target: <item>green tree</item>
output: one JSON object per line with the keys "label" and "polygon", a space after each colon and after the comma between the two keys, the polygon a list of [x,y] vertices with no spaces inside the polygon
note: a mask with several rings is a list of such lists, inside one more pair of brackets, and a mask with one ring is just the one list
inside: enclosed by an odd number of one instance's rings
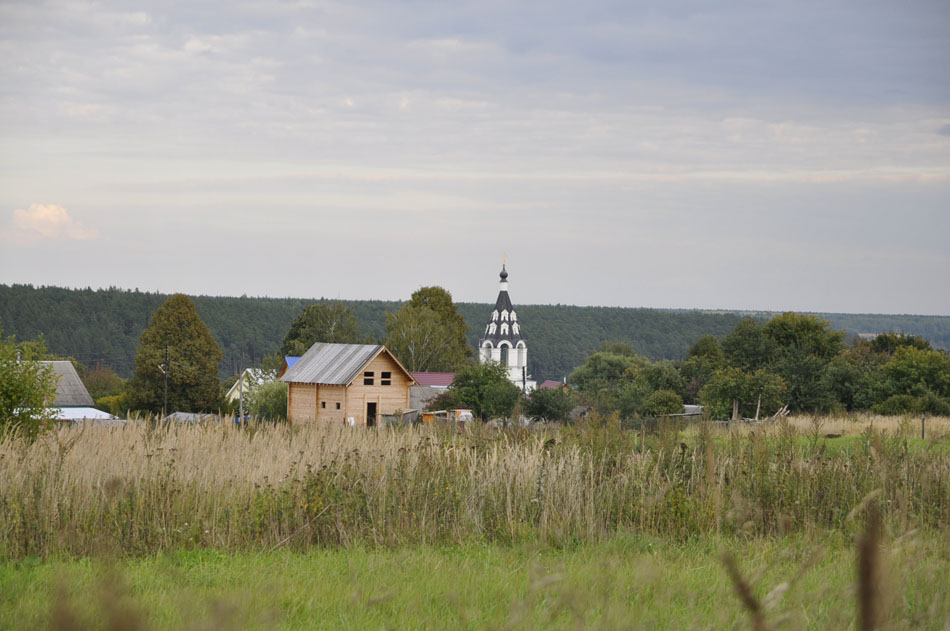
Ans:
{"label": "green tree", "polygon": [[786,390],[786,385],[781,377],[761,369],[752,373],[733,367],[726,367],[717,371],[711,380],[700,392],[700,400],[712,418],[723,419],[732,418],[733,402],[738,402],[740,414],[753,415],[756,407],[760,405],[760,414],[765,416],[775,413],[782,405]]}
{"label": "green tree", "polygon": [[352,309],[339,302],[309,304],[293,321],[281,347],[281,353],[288,356],[302,356],[315,342],[331,343],[359,343],[363,341],[357,320]]}
{"label": "green tree", "polygon": [[680,366],[680,373],[684,384],[683,389],[684,399],[691,402],[698,402],[699,393],[702,388],[712,377],[715,371],[723,367],[726,360],[724,351],[716,338],[710,335],[704,335],[688,351],[686,360]]}
{"label": "green tree", "polygon": [[119,395],[124,391],[125,381],[120,377],[108,366],[98,366],[87,371],[82,380],[91,397],[95,400],[103,397]]}
{"label": "green tree", "polygon": [[752,318],[745,318],[723,339],[722,348],[727,364],[746,371],[753,371],[769,366],[775,358],[776,344]]}
{"label": "green tree", "polygon": [[861,342],[832,359],[825,368],[825,380],[837,403],[849,411],[868,409],[885,395],[883,391],[883,375],[882,368],[889,358],[886,354],[873,351],[871,345],[865,342]]}
{"label": "green tree", "polygon": [[877,353],[884,353],[892,356],[898,348],[905,346],[910,346],[919,350],[933,350],[931,344],[927,341],[919,336],[901,333],[888,332],[877,335],[870,343],[871,350]]}
{"label": "green tree", "polygon": [[451,387],[460,403],[473,411],[474,416],[482,420],[510,416],[521,395],[521,391],[507,379],[505,368],[498,363],[491,362],[484,364],[469,364],[457,372]]}
{"label": "green tree", "polygon": [[583,392],[593,394],[606,389],[611,390],[619,388],[630,376],[629,369],[642,367],[648,364],[647,360],[639,356],[622,355],[606,351],[599,351],[590,355],[585,362],[575,369],[569,377],[569,382]]}
{"label": "green tree", "polygon": [[278,421],[287,420],[288,384],[280,381],[273,381],[254,385],[247,396],[248,410],[252,417],[263,420]]}
{"label": "green tree", "polygon": [[3,339],[0,328],[0,435],[10,431],[22,432],[33,438],[53,417],[52,410],[46,406],[56,398],[56,377],[50,365],[39,363],[46,358],[42,343],[17,343],[14,337]]}
{"label": "green tree", "polygon": [[918,397],[932,393],[941,398],[950,398],[950,355],[935,350],[924,350],[911,346],[902,346],[897,348],[892,359],[883,368],[885,381],[884,389],[888,395],[910,395]]}
{"label": "green tree", "polygon": [[168,413],[175,411],[197,412],[214,410],[220,404],[220,391],[218,379],[218,364],[222,357],[221,349],[197,314],[194,303],[184,294],[175,294],[157,309],[140,337],[141,342],[135,360],[135,372],[128,384],[129,405],[133,409],[160,412],[163,408],[163,389],[165,377],[162,370],[167,345],[169,362],[167,370],[168,380]]}
{"label": "green tree", "polygon": [[427,307],[406,304],[393,314],[387,314],[387,331],[386,346],[409,371],[454,371],[466,363],[465,349],[458,345],[455,333],[437,312]]}
{"label": "green tree", "polygon": [[525,411],[528,416],[536,421],[561,422],[567,420],[574,405],[572,396],[562,388],[556,388],[534,389],[525,403]]}
{"label": "green tree", "polygon": [[668,414],[675,414],[682,413],[684,408],[683,401],[677,392],[670,390],[661,389],[653,392],[645,399],[643,413],[648,416],[653,417]]}
{"label": "green tree", "polygon": [[435,312],[446,326],[453,332],[454,347],[451,352],[452,355],[460,355],[464,360],[473,357],[473,351],[467,340],[469,329],[463,316],[459,313],[458,308],[453,301],[451,293],[439,286],[428,286],[419,289],[411,295],[408,305],[420,308],[428,308]]}
{"label": "green tree", "polygon": [[844,350],[844,333],[830,329],[830,323],[812,315],[788,312],[773,318],[764,325],[763,332],[774,345],[775,360],[769,368],[784,379],[788,389],[788,404],[792,410],[822,412],[832,409],[837,402],[826,371],[830,362]]}

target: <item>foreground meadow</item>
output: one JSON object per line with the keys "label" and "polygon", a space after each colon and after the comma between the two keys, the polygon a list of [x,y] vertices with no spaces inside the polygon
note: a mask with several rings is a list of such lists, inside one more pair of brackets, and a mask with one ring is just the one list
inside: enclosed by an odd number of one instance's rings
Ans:
{"label": "foreground meadow", "polygon": [[[758,617],[787,628],[843,628],[863,622],[855,603],[874,594],[875,615],[895,628],[949,628],[947,596],[950,562],[950,419],[928,419],[927,438],[921,439],[918,419],[837,419],[795,418],[753,427],[679,426],[669,423],[638,431],[620,431],[610,422],[596,419],[576,427],[503,432],[480,427],[460,434],[428,427],[354,430],[348,428],[195,426],[68,427],[31,441],[9,438],[0,443],[0,623],[15,629],[53,622],[53,628],[83,628],[81,621],[127,616],[127,628],[180,628],[201,623],[196,628],[353,628],[728,628]],[[721,557],[727,550],[738,560],[732,577]],[[868,569],[856,572],[861,540]]]}

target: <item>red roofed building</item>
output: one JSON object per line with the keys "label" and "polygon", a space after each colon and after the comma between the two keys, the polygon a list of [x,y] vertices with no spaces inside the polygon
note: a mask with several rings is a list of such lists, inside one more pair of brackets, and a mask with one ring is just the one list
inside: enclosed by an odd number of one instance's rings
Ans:
{"label": "red roofed building", "polygon": [[439,388],[448,388],[454,379],[456,373],[440,372],[410,372],[412,376],[420,386]]}

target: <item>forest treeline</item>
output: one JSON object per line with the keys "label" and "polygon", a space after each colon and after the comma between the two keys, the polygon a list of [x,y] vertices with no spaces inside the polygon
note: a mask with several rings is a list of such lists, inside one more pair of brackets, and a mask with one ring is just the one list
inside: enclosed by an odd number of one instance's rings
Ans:
{"label": "forest treeline", "polygon": [[[749,313],[553,305],[520,305],[516,306],[529,348],[529,369],[536,379],[559,379],[568,375],[605,341],[625,341],[641,355],[652,360],[684,358],[691,345],[704,335],[725,336]],[[42,334],[50,353],[72,357],[87,366],[107,365],[124,378],[131,376],[141,335],[153,313],[170,295],[122,289],[76,289],[0,284],[0,322],[5,333],[26,341]],[[222,377],[235,374],[243,367],[258,365],[263,357],[278,351],[295,317],[307,306],[321,299],[193,296],[197,311],[224,352],[218,369]],[[919,335],[937,348],[950,348],[950,316],[817,314],[848,334],[893,331]],[[403,301],[362,300],[342,302],[354,312],[362,332],[370,339],[382,340],[386,335],[386,312],[395,313]],[[493,307],[488,303],[456,303],[469,328],[468,341],[474,347]],[[764,322],[771,314],[760,312],[751,315]]]}

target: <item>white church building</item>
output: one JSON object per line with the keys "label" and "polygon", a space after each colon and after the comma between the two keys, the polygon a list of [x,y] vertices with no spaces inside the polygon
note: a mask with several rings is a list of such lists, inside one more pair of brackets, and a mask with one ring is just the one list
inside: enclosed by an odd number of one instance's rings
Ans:
{"label": "white church building", "polygon": [[500,287],[496,302],[483,336],[479,341],[478,355],[480,364],[492,361],[500,363],[506,367],[509,380],[526,392],[532,391],[536,386],[536,382],[531,379],[527,371],[527,348],[517,316],[510,299],[508,291],[508,273],[504,264],[500,276]]}

